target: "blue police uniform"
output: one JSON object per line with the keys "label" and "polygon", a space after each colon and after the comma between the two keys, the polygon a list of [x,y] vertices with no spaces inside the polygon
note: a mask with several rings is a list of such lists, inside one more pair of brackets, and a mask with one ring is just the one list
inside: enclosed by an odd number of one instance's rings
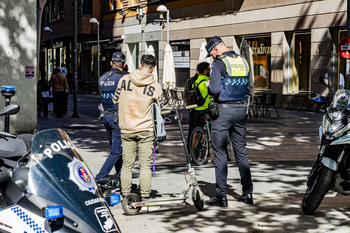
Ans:
{"label": "blue police uniform", "polygon": [[101,103],[103,104],[104,110],[103,123],[106,129],[108,138],[110,143],[110,147],[111,151],[96,177],[96,181],[105,178],[110,172],[114,166],[119,177],[121,168],[122,162],[121,134],[118,122],[115,119],[116,115],[118,112],[118,108],[112,101],[118,83],[121,77],[127,73],[119,70],[118,68],[111,68],[111,70],[102,75],[99,80],[99,85],[101,92]]}
{"label": "blue police uniform", "polygon": [[245,110],[246,106],[245,100],[246,94],[250,87],[249,74],[249,67],[246,60],[232,51],[227,51],[215,59],[211,67],[210,82],[208,89],[210,94],[214,95],[215,102],[219,104],[219,115],[217,119],[212,119],[212,142],[215,158],[216,192],[216,197],[226,199],[227,181],[227,166],[228,162],[227,141],[227,137],[230,136],[234,150],[236,162],[237,162],[241,178],[241,182],[244,195],[252,193],[253,189],[249,164],[246,152],[246,114]]}

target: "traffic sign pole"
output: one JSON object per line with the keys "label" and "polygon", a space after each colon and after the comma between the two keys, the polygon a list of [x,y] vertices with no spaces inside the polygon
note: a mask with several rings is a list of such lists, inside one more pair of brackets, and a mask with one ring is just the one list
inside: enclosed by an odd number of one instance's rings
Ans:
{"label": "traffic sign pole", "polygon": [[[350,89],[350,59],[348,58],[346,58],[346,76],[345,87],[346,89]],[[347,3],[347,38],[350,38],[350,0],[348,0]],[[349,50],[348,52],[350,52]]]}

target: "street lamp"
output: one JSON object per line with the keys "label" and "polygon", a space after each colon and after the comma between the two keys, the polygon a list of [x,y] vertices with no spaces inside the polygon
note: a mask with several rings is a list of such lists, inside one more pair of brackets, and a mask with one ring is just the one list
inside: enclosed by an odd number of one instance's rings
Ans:
{"label": "street lamp", "polygon": [[97,19],[95,18],[91,18],[89,21],[90,23],[97,24],[97,64],[98,68],[97,75],[99,79],[100,76],[100,57],[99,46],[100,48],[99,43],[99,23]]}
{"label": "street lamp", "polygon": [[54,62],[53,55],[53,33],[51,28],[47,26],[44,28],[44,31],[49,31],[50,33],[51,49],[51,54],[50,61],[52,64],[52,68],[53,66],[53,60]]}
{"label": "street lamp", "polygon": [[156,12],[160,12],[163,16],[164,13],[166,13],[167,33],[167,44],[169,44],[169,23],[170,19],[169,15],[169,11],[166,6],[162,5],[159,5],[156,10],[158,11]]}

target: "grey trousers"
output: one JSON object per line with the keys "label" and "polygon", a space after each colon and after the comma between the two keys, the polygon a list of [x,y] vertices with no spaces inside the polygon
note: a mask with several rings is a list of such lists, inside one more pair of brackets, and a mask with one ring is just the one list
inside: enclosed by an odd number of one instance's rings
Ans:
{"label": "grey trousers", "polygon": [[221,198],[226,197],[228,165],[227,153],[227,137],[230,135],[234,151],[235,157],[240,173],[243,194],[247,194],[252,193],[253,189],[253,184],[252,184],[250,168],[246,151],[246,120],[245,107],[239,108],[224,108],[220,109],[219,117],[215,120],[212,121],[212,144],[214,152],[215,160],[216,191],[216,196]]}

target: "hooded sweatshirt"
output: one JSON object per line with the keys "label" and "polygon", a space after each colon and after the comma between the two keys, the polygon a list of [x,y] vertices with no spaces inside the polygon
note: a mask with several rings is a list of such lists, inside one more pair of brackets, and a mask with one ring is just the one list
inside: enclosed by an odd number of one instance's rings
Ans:
{"label": "hooded sweatshirt", "polygon": [[113,99],[114,104],[119,106],[118,114],[119,116],[119,125],[122,133],[131,133],[143,131],[153,131],[153,123],[151,111],[152,109],[152,103],[156,101],[159,106],[162,92],[162,89],[160,84],[154,80],[153,74],[144,72],[145,71],[137,70],[130,74],[122,77],[119,82]]}

